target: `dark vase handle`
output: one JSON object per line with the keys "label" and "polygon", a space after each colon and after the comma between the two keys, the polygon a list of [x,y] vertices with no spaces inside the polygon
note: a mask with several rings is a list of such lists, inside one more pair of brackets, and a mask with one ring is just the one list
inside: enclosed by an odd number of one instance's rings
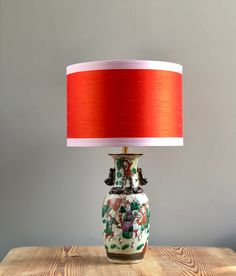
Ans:
{"label": "dark vase handle", "polygon": [[106,185],[110,186],[114,185],[115,175],[115,169],[114,168],[110,168],[110,173],[109,171],[108,179],[107,177],[104,181]]}
{"label": "dark vase handle", "polygon": [[143,177],[142,170],[141,168],[138,168],[137,172],[138,171],[139,184],[142,186],[146,185],[148,183],[148,179]]}

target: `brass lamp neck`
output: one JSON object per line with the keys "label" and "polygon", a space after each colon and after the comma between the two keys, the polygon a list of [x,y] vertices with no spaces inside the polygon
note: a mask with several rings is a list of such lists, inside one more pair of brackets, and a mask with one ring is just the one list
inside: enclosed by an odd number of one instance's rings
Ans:
{"label": "brass lamp neck", "polygon": [[128,152],[128,147],[122,147],[122,153],[127,154]]}

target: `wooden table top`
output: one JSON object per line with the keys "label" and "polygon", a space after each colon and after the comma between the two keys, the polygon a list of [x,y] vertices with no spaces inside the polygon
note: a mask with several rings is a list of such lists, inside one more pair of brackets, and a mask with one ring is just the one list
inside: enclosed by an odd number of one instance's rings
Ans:
{"label": "wooden table top", "polygon": [[117,275],[128,276],[140,275],[144,276],[172,275],[220,275],[224,276],[231,275],[236,275],[236,253],[232,250],[228,248],[200,247],[159,247],[149,246],[143,262],[136,264],[113,264],[106,260],[104,247],[97,247],[72,246],[70,247],[30,247],[16,248],[11,250],[0,264],[0,275],[8,276],[27,275],[65,275],[69,276],[74,275],[89,276],[104,275],[115,276]]}

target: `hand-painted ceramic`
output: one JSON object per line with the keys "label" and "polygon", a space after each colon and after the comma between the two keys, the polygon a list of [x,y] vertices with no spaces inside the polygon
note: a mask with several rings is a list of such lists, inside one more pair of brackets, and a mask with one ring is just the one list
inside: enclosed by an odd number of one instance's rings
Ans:
{"label": "hand-painted ceramic", "polygon": [[106,184],[112,187],[109,193],[104,200],[102,210],[104,242],[108,259],[113,262],[122,263],[134,263],[139,262],[143,259],[147,246],[149,238],[149,227],[150,229],[149,219],[150,215],[148,199],[141,186],[145,185],[147,183],[147,179],[142,177],[142,170],[138,166],[138,159],[142,154],[111,154],[115,161],[115,168],[110,170],[109,176],[105,181]]}

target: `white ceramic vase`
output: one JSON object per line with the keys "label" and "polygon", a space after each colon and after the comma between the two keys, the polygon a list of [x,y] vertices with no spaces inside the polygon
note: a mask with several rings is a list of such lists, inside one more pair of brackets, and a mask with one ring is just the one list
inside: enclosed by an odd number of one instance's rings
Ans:
{"label": "white ceramic vase", "polygon": [[142,170],[138,166],[138,159],[143,154],[110,154],[114,159],[115,167],[110,170],[109,176],[105,181],[106,184],[112,187],[108,195],[105,197],[102,208],[103,229],[104,243],[108,260],[117,263],[136,263],[142,261],[148,244],[150,227],[149,221],[150,215],[148,199],[141,186],[145,185],[147,183],[147,179],[142,177]]}

